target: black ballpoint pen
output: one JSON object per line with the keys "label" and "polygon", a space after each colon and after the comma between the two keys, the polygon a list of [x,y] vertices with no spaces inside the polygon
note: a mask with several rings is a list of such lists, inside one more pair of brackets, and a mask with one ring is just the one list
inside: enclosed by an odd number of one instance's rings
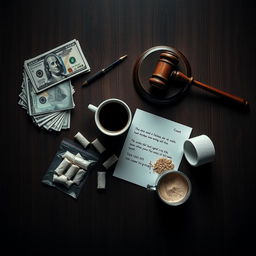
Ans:
{"label": "black ballpoint pen", "polygon": [[107,67],[102,69],[96,73],[91,77],[87,80],[83,82],[82,86],[88,85],[90,83],[104,75],[113,68],[124,60],[127,56],[128,55],[124,55],[114,62]]}

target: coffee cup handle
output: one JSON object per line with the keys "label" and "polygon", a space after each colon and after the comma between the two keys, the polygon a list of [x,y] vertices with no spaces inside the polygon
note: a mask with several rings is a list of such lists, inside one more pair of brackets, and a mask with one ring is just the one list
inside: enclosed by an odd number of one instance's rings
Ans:
{"label": "coffee cup handle", "polygon": [[96,112],[97,110],[99,108],[91,104],[89,104],[88,107],[88,109],[92,111],[92,112]]}
{"label": "coffee cup handle", "polygon": [[148,183],[147,188],[147,190],[150,191],[156,191],[156,186],[150,185]]}

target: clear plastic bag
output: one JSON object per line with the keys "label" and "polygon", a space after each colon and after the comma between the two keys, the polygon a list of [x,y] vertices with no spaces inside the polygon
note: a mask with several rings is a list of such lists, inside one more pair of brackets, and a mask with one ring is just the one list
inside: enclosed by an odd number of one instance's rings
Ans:
{"label": "clear plastic bag", "polygon": [[[60,144],[60,145],[57,152],[54,157],[46,173],[43,177],[42,179],[42,183],[56,188],[74,198],[77,199],[79,195],[81,190],[85,183],[90,173],[96,166],[99,160],[100,156],[99,152],[96,151],[94,147],[89,146],[85,149],[76,143],[70,140],[64,139]],[[88,161],[90,161],[90,163],[84,175],[82,180],[79,184],[73,183],[69,188],[53,181],[53,177],[55,173],[56,176],[55,170],[60,164],[63,160],[63,155],[68,151],[75,155],[79,154],[83,157],[82,158]]]}

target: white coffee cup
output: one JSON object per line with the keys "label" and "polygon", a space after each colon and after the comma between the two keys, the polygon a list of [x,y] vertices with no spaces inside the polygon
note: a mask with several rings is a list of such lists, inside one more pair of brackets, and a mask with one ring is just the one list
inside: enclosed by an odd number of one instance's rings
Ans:
{"label": "white coffee cup", "polygon": [[97,107],[91,104],[88,105],[88,109],[95,113],[95,121],[96,125],[101,132],[107,135],[112,136],[117,136],[122,134],[126,132],[130,125],[132,120],[132,114],[130,109],[128,105],[123,101],[119,99],[113,98],[111,98],[104,101]]}
{"label": "white coffee cup", "polygon": [[207,163],[214,161],[215,155],[215,150],[214,145],[210,138],[205,135],[201,135],[196,137],[192,138],[189,139],[184,142],[184,154],[186,159],[189,163],[191,165],[196,167]]}

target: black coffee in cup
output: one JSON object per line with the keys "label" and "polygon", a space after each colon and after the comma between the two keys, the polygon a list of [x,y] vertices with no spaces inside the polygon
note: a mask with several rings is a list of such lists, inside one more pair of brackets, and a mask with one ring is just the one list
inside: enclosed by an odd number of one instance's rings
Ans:
{"label": "black coffee in cup", "polygon": [[102,126],[107,130],[112,131],[117,131],[121,130],[125,127],[128,122],[129,118],[129,115],[126,107],[120,103],[116,102],[109,102],[101,107],[99,114],[99,121]]}
{"label": "black coffee in cup", "polygon": [[102,102],[98,107],[91,104],[88,105],[88,109],[95,113],[95,121],[96,125],[100,131],[106,135],[111,136],[117,136],[122,134],[126,132],[129,128],[130,124],[132,120],[132,114],[130,109],[128,105],[123,101],[119,99],[114,98],[110,98]]}

